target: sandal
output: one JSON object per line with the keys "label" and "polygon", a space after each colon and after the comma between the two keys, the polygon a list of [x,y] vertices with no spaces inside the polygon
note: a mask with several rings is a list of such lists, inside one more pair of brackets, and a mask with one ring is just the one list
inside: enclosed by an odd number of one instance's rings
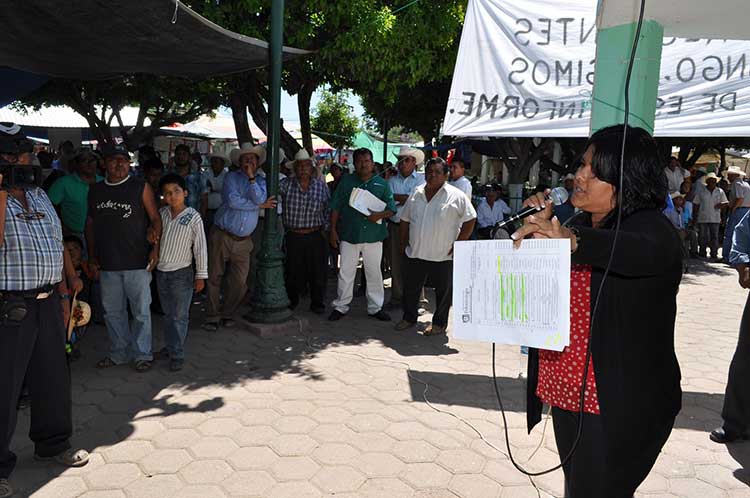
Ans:
{"label": "sandal", "polygon": [[89,461],[90,456],[86,450],[80,449],[69,449],[57,455],[46,457],[40,456],[35,454],[34,457],[36,461],[53,461],[63,466],[70,467],[81,467],[86,465]]}
{"label": "sandal", "polygon": [[425,336],[429,336],[445,334],[447,329],[447,327],[446,326],[436,325],[430,325],[423,331],[423,335]]}
{"label": "sandal", "polygon": [[0,498],[7,498],[12,496],[14,492],[13,488],[10,485],[8,479],[0,478]]}
{"label": "sandal", "polygon": [[137,372],[142,373],[149,371],[152,367],[152,362],[148,360],[140,360],[135,362],[134,367],[133,367]]}
{"label": "sandal", "polygon": [[219,324],[215,322],[207,322],[202,325],[203,330],[210,332],[217,332],[219,328]]}
{"label": "sandal", "polygon": [[113,367],[118,365],[109,357],[105,357],[105,358],[96,363],[96,368],[101,369],[105,369]]}

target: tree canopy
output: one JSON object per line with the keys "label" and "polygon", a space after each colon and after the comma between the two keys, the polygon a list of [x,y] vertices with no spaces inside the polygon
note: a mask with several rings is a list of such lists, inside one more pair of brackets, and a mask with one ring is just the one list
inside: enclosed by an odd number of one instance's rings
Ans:
{"label": "tree canopy", "polygon": [[353,109],[348,103],[349,92],[340,92],[336,93],[325,91],[312,113],[311,125],[314,133],[319,135],[336,149],[341,149],[351,145],[356,134],[360,127],[359,119],[353,114]]}

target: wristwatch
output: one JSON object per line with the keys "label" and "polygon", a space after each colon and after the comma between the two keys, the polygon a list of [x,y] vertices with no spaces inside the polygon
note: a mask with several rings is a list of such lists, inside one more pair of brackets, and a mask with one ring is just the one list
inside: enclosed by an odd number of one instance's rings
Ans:
{"label": "wristwatch", "polygon": [[580,240],[580,233],[577,228],[573,226],[570,226],[566,228],[568,228],[574,236],[575,238],[575,248],[571,247],[571,253],[575,252],[580,245],[581,241]]}

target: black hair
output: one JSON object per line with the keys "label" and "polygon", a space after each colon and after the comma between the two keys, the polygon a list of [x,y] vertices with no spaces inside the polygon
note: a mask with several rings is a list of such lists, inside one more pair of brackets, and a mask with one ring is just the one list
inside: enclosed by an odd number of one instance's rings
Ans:
{"label": "black hair", "polygon": [[186,144],[182,144],[182,143],[176,146],[174,150],[175,154],[179,151],[181,150],[185,150],[188,154],[192,154],[191,153],[190,147]]}
{"label": "black hair", "polygon": [[187,191],[187,187],[185,179],[181,176],[175,173],[169,173],[160,179],[159,186],[159,191],[163,191],[164,186],[168,184],[175,184],[179,186],[182,190]]}
{"label": "black hair", "polygon": [[356,162],[358,157],[362,155],[369,155],[369,156],[372,161],[373,157],[373,154],[371,150],[367,148],[358,148],[360,149],[356,149],[353,153],[353,162]]}
{"label": "black hair", "polygon": [[435,157],[428,160],[425,166],[425,173],[429,167],[435,164],[439,164],[442,168],[443,174],[449,174],[449,166],[447,162],[443,158],[439,157]]}
{"label": "black hair", "polygon": [[464,160],[459,158],[456,158],[452,160],[451,164],[458,164],[465,169],[466,168],[466,164]]}
{"label": "black hair", "polygon": [[156,157],[152,157],[143,162],[142,168],[144,172],[156,169],[160,170],[164,170],[164,165],[160,159]]}
{"label": "black hair", "polygon": [[82,240],[77,236],[73,235],[69,235],[64,237],[63,242],[66,243],[72,243],[77,244],[80,248],[82,251],[84,247]]}
{"label": "black hair", "polygon": [[668,188],[657,144],[651,135],[642,128],[628,126],[625,158],[623,166],[622,205],[619,205],[620,171],[621,152],[623,140],[623,125],[614,125],[598,131],[589,138],[586,148],[593,147],[592,172],[600,180],[614,186],[617,205],[602,222],[600,226],[608,228],[614,225],[618,209],[622,211],[622,216],[626,217],[638,211],[648,209],[660,210],[665,207]]}
{"label": "black hair", "polygon": [[329,169],[329,172],[333,172],[334,169],[338,169],[339,171],[343,171],[343,169],[341,165],[337,163],[332,163]]}

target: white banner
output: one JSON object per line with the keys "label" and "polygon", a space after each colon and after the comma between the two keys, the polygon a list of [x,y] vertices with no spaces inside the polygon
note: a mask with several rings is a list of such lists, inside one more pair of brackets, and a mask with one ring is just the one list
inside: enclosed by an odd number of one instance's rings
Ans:
{"label": "white banner", "polygon": [[[443,134],[455,136],[588,137],[596,47],[596,0],[469,0],[451,91],[443,127]],[[664,38],[655,129],[655,136],[750,136],[750,41]]]}

